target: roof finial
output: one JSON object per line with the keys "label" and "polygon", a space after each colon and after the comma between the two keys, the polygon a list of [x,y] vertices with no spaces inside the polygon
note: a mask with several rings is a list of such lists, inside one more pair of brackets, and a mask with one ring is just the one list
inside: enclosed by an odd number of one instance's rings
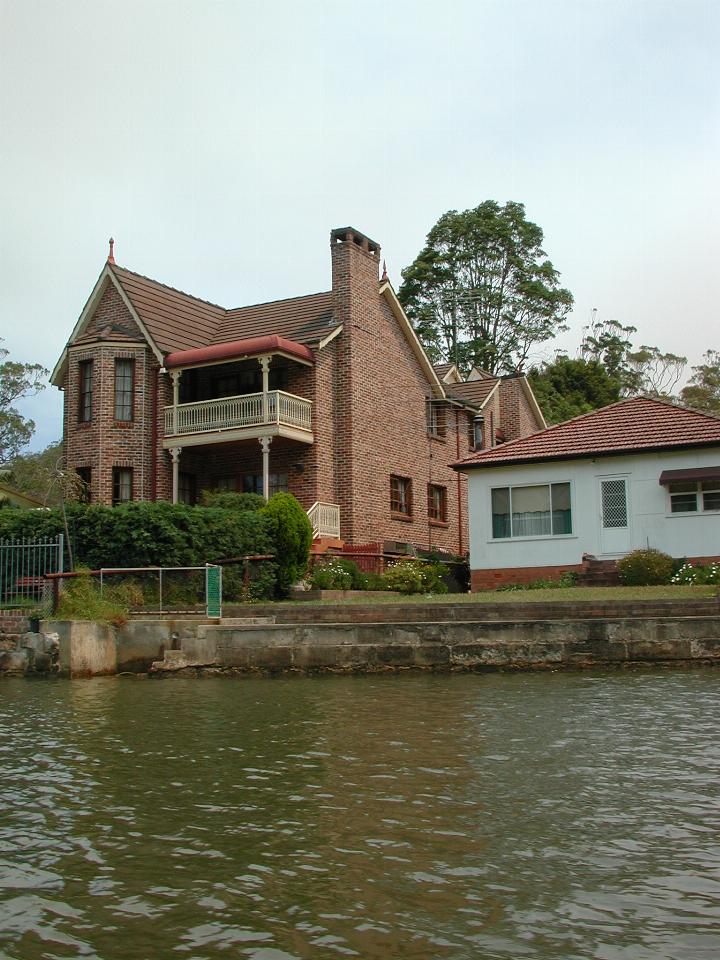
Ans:
{"label": "roof finial", "polygon": [[107,262],[114,265],[115,264],[114,253],[114,239],[111,237],[109,240],[109,253],[107,258]]}
{"label": "roof finial", "polygon": [[389,278],[388,277],[387,269],[385,260],[383,260],[383,270],[381,280],[381,282],[387,282]]}

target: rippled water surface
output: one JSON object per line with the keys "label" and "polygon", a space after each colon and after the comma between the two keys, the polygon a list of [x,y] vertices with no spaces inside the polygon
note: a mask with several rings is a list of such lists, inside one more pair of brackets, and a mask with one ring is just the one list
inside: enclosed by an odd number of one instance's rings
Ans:
{"label": "rippled water surface", "polygon": [[720,671],[694,671],[458,676],[405,676],[271,680],[0,681],[0,958],[187,958],[248,957],[264,960],[335,957],[386,958],[598,958],[605,960],[689,960],[720,957]]}

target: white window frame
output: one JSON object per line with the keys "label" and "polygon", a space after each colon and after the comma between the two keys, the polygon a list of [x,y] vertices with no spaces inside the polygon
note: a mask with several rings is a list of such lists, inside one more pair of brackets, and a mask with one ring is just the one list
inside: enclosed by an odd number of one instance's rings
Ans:
{"label": "white window frame", "polygon": [[[576,513],[573,482],[568,478],[546,481],[545,482],[527,483],[504,483],[489,488],[488,501],[490,520],[490,529],[491,535],[487,543],[505,543],[535,540],[549,540],[576,539],[577,535],[575,521]],[[512,536],[512,488],[542,487],[550,489],[552,486],[564,484],[569,485],[570,503],[570,517],[572,532],[561,534],[552,533],[518,536]],[[492,495],[494,490],[505,490],[509,490],[509,509],[511,533],[508,537],[495,537],[493,533],[493,516]],[[552,516],[552,494],[550,490],[550,512]]]}
{"label": "white window frame", "polygon": [[[683,481],[679,480],[669,482],[666,489],[668,506],[666,515],[670,518],[689,517],[720,514],[720,508],[714,509],[705,509],[703,493],[714,492],[714,491],[702,491],[702,483],[715,482],[718,484],[718,490],[720,493],[720,481],[697,480],[695,481],[691,480]],[[696,499],[696,509],[687,511],[672,511],[673,497],[688,496],[692,491],[672,493],[670,489],[673,483],[694,484],[695,488],[694,494]]]}

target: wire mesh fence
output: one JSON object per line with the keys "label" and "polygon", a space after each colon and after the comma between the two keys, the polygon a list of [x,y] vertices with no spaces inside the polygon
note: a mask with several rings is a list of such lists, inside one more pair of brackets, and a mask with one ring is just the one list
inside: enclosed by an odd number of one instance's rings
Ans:
{"label": "wire mesh fence", "polygon": [[63,534],[51,539],[30,539],[0,540],[0,607],[8,609],[32,609],[45,610],[50,603],[51,591],[47,575],[63,573],[63,559],[64,541]]}
{"label": "wire mesh fence", "polygon": [[212,564],[202,566],[186,567],[104,568],[96,572],[101,596],[108,596],[128,607],[132,612],[150,615],[177,614],[203,614],[212,618],[222,617],[222,567]]}

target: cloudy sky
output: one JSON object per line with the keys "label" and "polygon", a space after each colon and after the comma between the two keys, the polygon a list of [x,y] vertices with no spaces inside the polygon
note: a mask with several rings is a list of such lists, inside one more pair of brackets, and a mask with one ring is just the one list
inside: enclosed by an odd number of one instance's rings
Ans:
{"label": "cloudy sky", "polygon": [[[115,236],[117,263],[229,307],[329,288],[330,228],[352,224],[380,243],[394,284],[422,247],[427,231],[445,210],[472,207],[487,199],[520,201],[545,233],[545,249],[577,301],[565,345],[574,346],[592,311],[638,328],[638,339],[697,361],[708,347],[720,349],[719,182],[720,3],[710,0],[256,0],[0,0],[0,333],[13,358],[53,367],[105,260],[109,235]],[[23,407],[38,422],[35,449],[61,436],[61,394],[52,387]]]}

